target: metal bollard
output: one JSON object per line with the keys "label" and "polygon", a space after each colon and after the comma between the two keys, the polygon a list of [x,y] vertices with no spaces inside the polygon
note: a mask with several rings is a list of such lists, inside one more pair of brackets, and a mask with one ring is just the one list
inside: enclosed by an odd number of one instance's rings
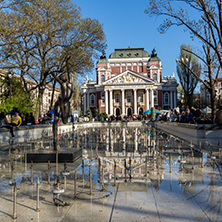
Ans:
{"label": "metal bollard", "polygon": [[90,166],[89,172],[90,186],[90,195],[92,195],[92,171]]}
{"label": "metal bollard", "polygon": [[15,219],[17,218],[16,211],[16,203],[17,199],[16,201],[17,192],[16,181],[14,184],[13,199],[13,214],[12,218]]}
{"label": "metal bollard", "polygon": [[222,149],[220,147],[219,152],[219,159],[221,159],[222,157]]}
{"label": "metal bollard", "polygon": [[31,161],[31,185],[35,184],[33,182],[33,161]]}
{"label": "metal bollard", "polygon": [[201,168],[203,168],[203,153],[201,153]]}
{"label": "metal bollard", "polygon": [[145,166],[145,177],[147,177],[147,167],[148,157],[146,155]]}
{"label": "metal bollard", "polygon": [[75,170],[74,175],[74,200],[76,198],[77,188],[76,184],[77,176],[77,170]]}
{"label": "metal bollard", "polygon": [[24,155],[25,159],[25,171],[27,171],[27,153],[25,151]]}
{"label": "metal bollard", "polygon": [[130,173],[130,182],[132,177],[131,175],[132,171],[131,173],[131,157],[129,157],[129,161]]}
{"label": "metal bollard", "polygon": [[159,156],[157,154],[157,173],[159,176]]}
{"label": "metal bollard", "polygon": [[116,186],[116,160],[114,160],[114,186]]}
{"label": "metal bollard", "polygon": [[39,176],[37,179],[37,187],[36,185],[37,191],[37,202],[36,211],[39,212],[40,212],[39,201],[39,186],[40,188]]}
{"label": "metal bollard", "polygon": [[126,159],[124,159],[124,163],[125,173],[125,182],[127,182],[127,178],[126,165]]}
{"label": "metal bollard", "polygon": [[58,152],[56,152],[56,173],[57,177],[59,174],[58,171],[59,173],[58,164]]}
{"label": "metal bollard", "polygon": [[82,181],[84,184],[84,159],[82,159]]}
{"label": "metal bollard", "polygon": [[172,155],[170,153],[169,159],[170,171],[168,172],[172,173]]}
{"label": "metal bollard", "polygon": [[192,170],[194,170],[194,158],[193,149],[192,152]]}
{"label": "metal bollard", "polygon": [[11,172],[12,184],[14,181],[14,166],[12,161],[11,163]]}
{"label": "metal bollard", "polygon": [[64,171],[66,171],[67,167],[66,162],[65,160],[64,167]]}
{"label": "metal bollard", "polygon": [[48,184],[50,184],[50,171],[51,167],[50,166],[50,160],[48,160]]}

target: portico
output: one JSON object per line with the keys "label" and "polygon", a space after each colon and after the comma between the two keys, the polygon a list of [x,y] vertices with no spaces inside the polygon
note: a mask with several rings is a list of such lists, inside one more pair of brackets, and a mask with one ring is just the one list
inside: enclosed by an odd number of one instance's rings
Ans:
{"label": "portico", "polygon": [[109,115],[123,115],[121,116],[138,115],[140,110],[144,111],[154,106],[154,99],[153,92],[158,88],[158,84],[146,77],[134,72],[130,70],[128,70],[120,74],[113,78],[104,82],[103,84],[105,93],[105,112]]}

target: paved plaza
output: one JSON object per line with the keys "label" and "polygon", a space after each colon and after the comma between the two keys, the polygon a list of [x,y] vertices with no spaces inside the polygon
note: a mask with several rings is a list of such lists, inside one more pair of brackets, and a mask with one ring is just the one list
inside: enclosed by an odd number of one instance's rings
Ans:
{"label": "paved plaza", "polygon": [[[17,161],[1,163],[0,191],[0,221],[89,221],[159,221],[163,222],[182,221],[221,221],[222,216],[221,209],[222,198],[221,175],[221,168],[218,151],[215,147],[213,153],[206,149],[203,153],[191,144],[184,142],[180,144],[167,139],[160,139],[155,146],[152,142],[144,152],[141,147],[140,152],[130,152],[130,138],[128,148],[118,151],[119,147],[115,151],[115,143],[113,152],[105,151],[106,145],[90,149],[83,147],[83,155],[74,163],[66,163],[66,168],[70,173],[65,180],[61,173],[59,177],[59,186],[64,188],[65,192],[59,196],[60,201],[53,202],[53,192],[56,180],[56,171],[60,172],[64,171],[64,163],[51,163],[48,171],[48,163],[33,163],[33,172],[30,163],[25,164],[19,157]],[[13,212],[13,186],[9,185],[12,176],[11,163],[14,169],[13,174],[18,188],[17,192],[16,219],[12,220]],[[37,200],[37,177],[40,182],[40,212],[36,212]],[[82,159],[84,163],[84,182],[82,176]],[[75,172],[77,172],[76,187],[75,184]],[[87,141],[79,140],[83,144]],[[116,168],[114,168],[114,162],[116,162]]]}

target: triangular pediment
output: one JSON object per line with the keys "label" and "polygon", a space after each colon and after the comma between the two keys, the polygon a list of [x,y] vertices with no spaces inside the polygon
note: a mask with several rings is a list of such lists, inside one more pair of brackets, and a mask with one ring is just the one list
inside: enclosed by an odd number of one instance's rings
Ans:
{"label": "triangular pediment", "polygon": [[111,85],[128,84],[155,84],[155,82],[149,78],[144,76],[140,74],[130,70],[127,70],[122,73],[121,73],[114,77],[104,82],[103,85]]}

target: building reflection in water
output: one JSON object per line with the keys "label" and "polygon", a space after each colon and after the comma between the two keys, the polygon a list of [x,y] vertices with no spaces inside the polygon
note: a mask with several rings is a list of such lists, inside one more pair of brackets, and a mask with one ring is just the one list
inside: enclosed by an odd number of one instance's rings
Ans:
{"label": "building reflection in water", "polygon": [[[128,182],[140,184],[132,189],[149,189],[149,187],[153,187],[158,190],[161,189],[161,185],[164,181],[165,175],[174,169],[174,173],[178,174],[178,181],[172,181],[172,173],[169,174],[169,190],[173,191],[172,184],[176,182],[182,188],[183,192],[187,199],[196,198],[203,198],[206,204],[205,211],[212,212],[217,211],[216,215],[220,215],[221,199],[222,199],[219,184],[221,184],[221,166],[211,157],[219,158],[218,148],[212,152],[206,153],[197,146],[191,144],[174,136],[152,127],[125,127],[121,128],[117,127],[105,128],[90,129],[79,131],[77,137],[80,138],[79,143],[79,147],[83,148],[83,157],[88,161],[96,161],[99,181],[103,183],[121,183]],[[202,190],[200,185],[205,185]],[[218,205],[215,205],[215,200]]]}

